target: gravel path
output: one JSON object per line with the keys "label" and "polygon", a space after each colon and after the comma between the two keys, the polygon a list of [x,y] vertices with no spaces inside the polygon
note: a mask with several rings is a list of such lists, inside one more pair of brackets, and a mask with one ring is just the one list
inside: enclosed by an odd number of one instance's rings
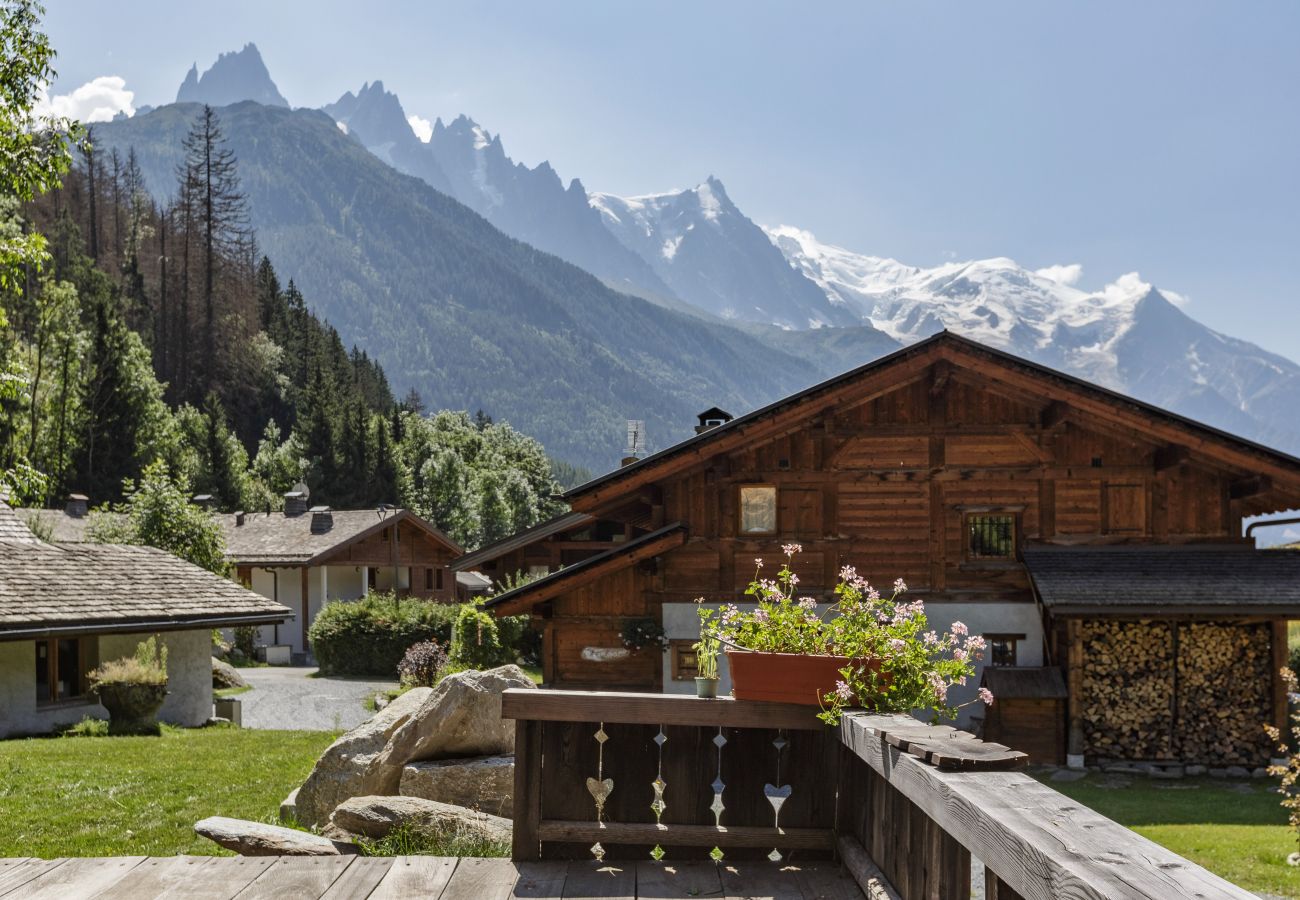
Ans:
{"label": "gravel path", "polygon": [[389,681],[329,677],[315,678],[309,676],[317,670],[313,667],[263,667],[240,669],[240,673],[254,689],[237,695],[242,702],[242,723],[245,728],[277,730],[347,730],[357,726],[374,714],[365,707],[365,700],[379,691],[396,687],[396,683]]}

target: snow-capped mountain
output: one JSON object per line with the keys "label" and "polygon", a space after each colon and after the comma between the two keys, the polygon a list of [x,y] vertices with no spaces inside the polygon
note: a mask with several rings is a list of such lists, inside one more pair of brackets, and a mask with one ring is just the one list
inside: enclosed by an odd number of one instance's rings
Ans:
{"label": "snow-capped mountain", "polygon": [[857,324],[861,321],[855,307],[823,291],[793,268],[767,238],[762,230],[736,207],[719,180],[710,176],[705,182],[689,190],[630,197],[591,193],[590,202],[620,241],[647,262],[679,298],[717,316],[798,329]]}
{"label": "snow-capped mountain", "polygon": [[334,119],[341,129],[354,137],[376,156],[389,165],[407,174],[420,178],[435,189],[448,194],[453,194],[451,182],[426,144],[415,135],[396,95],[386,91],[381,81],[364,84],[357,94],[347,92],[335,103],[323,107],[323,111]]}
{"label": "snow-capped mountain", "polygon": [[203,103],[216,107],[227,105],[245,100],[252,100],[267,106],[289,107],[288,103],[274,83],[255,44],[250,42],[239,51],[220,54],[214,65],[200,76],[196,64],[192,66],[178,90],[176,103],[190,102]]}
{"label": "snow-capped mountain", "polygon": [[767,229],[772,241],[798,269],[831,297],[851,306],[875,327],[906,344],[945,328],[1244,436],[1285,449],[1300,450],[1300,432],[1293,413],[1300,405],[1300,366],[1247,342],[1227,337],[1198,323],[1179,308],[1182,298],[1144,283],[1136,273],[1125,275],[1099,291],[1087,292],[1075,286],[1081,272],[1078,266],[1060,266],[1034,271],[1005,258],[949,263],[931,268],[913,267],[891,259],[863,255],[818,241],[811,232],[788,226]]}

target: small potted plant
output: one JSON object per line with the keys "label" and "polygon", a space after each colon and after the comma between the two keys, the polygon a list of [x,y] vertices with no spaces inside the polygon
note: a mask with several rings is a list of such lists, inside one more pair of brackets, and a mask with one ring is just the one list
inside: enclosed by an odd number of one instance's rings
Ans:
{"label": "small potted plant", "polygon": [[137,645],[134,656],[106,662],[90,673],[91,689],[109,714],[109,735],[128,734],[156,734],[160,732],[156,716],[167,694],[167,647],[151,637]]}
{"label": "small potted plant", "polygon": [[[821,706],[823,721],[837,724],[843,709],[857,707],[888,713],[928,709],[937,717],[955,717],[957,708],[948,701],[948,690],[972,677],[985,644],[983,637],[971,635],[961,622],[953,623],[951,632],[941,635],[929,628],[922,601],[905,601],[906,586],[900,578],[887,598],[875,589],[850,566],[843,567],[829,609],[820,612],[815,598],[797,596],[798,577],[793,570],[793,559],[803,549],[795,543],[783,547],[787,559],[774,580],[761,578],[761,567],[745,593],[756,601],[756,609],[743,611],[733,604],[723,605],[717,617],[701,613],[702,629],[725,647],[735,697]],[[978,700],[991,704],[992,693],[981,687]]]}
{"label": "small potted plant", "polygon": [[694,680],[696,685],[697,697],[705,699],[716,699],[719,679],[717,659],[720,648],[719,640],[710,625],[714,610],[700,605],[698,612],[701,621],[700,628],[700,640],[692,646],[696,653],[697,674]]}

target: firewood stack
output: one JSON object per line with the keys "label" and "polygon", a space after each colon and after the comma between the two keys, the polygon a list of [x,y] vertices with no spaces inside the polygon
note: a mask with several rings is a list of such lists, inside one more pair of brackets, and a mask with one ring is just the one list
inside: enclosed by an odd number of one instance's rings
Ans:
{"label": "firewood stack", "polygon": [[1209,623],[1105,620],[1080,623],[1084,652],[1083,676],[1079,684],[1086,755],[1098,760],[1177,761],[1214,766],[1260,766],[1268,762],[1270,746],[1261,726],[1271,719],[1271,638],[1268,624]]}

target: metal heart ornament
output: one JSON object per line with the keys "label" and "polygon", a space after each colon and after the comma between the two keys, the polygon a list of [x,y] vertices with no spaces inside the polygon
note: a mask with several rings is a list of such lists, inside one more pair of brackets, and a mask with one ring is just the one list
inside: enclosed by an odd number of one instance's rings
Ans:
{"label": "metal heart ornament", "polygon": [[613,778],[606,778],[602,780],[598,780],[589,776],[586,780],[586,786],[595,801],[598,819],[602,813],[605,803],[614,788]]}
{"label": "metal heart ornament", "polygon": [[775,819],[779,820],[779,813],[784,802],[791,796],[792,788],[789,784],[778,786],[769,783],[764,785],[764,794],[773,807]]}

